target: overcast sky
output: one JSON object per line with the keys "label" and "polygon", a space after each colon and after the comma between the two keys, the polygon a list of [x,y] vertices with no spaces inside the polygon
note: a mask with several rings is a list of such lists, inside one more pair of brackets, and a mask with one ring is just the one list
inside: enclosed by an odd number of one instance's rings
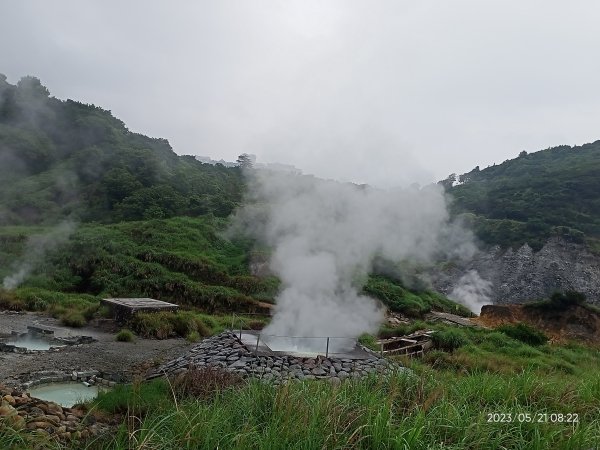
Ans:
{"label": "overcast sky", "polygon": [[260,161],[292,164],[318,176],[386,186],[441,179],[452,172],[463,173],[480,164],[481,168],[516,156],[521,150],[534,151],[561,144],[581,144],[600,139],[600,3],[596,1],[479,1],[355,1],[349,0],[247,1],[14,1],[4,0],[0,6],[0,70],[14,83],[25,74],[38,76],[55,97],[93,103],[110,110],[133,131],[168,139],[178,154],[204,155],[233,161],[242,152],[255,153]]}

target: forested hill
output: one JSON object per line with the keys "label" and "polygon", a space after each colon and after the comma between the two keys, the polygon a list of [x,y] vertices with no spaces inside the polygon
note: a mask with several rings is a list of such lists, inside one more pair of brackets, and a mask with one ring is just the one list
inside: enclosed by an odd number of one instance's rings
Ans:
{"label": "forested hill", "polygon": [[0,206],[0,225],[48,223],[69,217],[77,221],[114,222],[212,213],[221,217],[228,216],[241,198],[242,182],[239,169],[202,164],[190,156],[177,156],[166,140],[150,138],[130,131],[108,111],[96,106],[69,100],[63,101],[50,96],[48,89],[35,77],[24,77],[15,86],[8,83],[5,76],[0,74]]}
{"label": "forested hill", "polygon": [[559,236],[578,242],[586,242],[599,251],[600,233],[600,141],[581,146],[560,146],[532,153],[523,152],[516,158],[482,170],[478,167],[468,173],[456,177],[452,175],[442,182],[454,199],[452,209],[455,214],[464,214],[467,221],[471,222],[479,237],[488,244],[499,244],[505,247],[521,245],[526,242],[535,249],[541,247],[550,236]]}

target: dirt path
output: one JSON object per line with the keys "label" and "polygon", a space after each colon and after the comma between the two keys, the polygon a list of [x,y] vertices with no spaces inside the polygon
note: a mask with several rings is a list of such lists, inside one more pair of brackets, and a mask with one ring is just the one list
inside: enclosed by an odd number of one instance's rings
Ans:
{"label": "dirt path", "polygon": [[172,359],[185,352],[190,345],[185,339],[152,340],[137,338],[134,343],[116,342],[114,332],[110,332],[110,324],[105,323],[101,326],[90,326],[76,329],[62,326],[58,320],[44,315],[33,313],[18,315],[0,313],[0,336],[14,332],[25,333],[28,325],[36,325],[53,329],[58,337],[82,335],[94,337],[98,341],[76,347],[68,347],[56,352],[41,352],[25,354],[7,353],[0,353],[0,383],[8,383],[28,373],[48,370],[65,371],[75,371],[93,370],[113,372],[136,371],[142,366],[148,366]]}

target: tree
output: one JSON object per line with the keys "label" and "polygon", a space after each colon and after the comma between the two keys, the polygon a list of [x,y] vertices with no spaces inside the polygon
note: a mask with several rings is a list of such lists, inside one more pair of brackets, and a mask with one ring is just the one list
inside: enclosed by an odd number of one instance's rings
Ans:
{"label": "tree", "polygon": [[450,190],[456,181],[457,177],[456,173],[452,173],[444,180],[438,182],[438,184],[442,185],[443,186],[445,190]]}
{"label": "tree", "polygon": [[254,158],[251,157],[253,156],[246,153],[242,153],[244,154],[239,155],[237,159],[238,166],[244,169],[253,168]]}

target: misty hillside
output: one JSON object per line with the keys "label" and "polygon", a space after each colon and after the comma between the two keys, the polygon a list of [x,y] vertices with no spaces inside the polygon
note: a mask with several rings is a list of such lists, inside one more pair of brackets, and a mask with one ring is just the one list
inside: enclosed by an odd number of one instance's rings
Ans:
{"label": "misty hillside", "polygon": [[[63,101],[52,97],[36,77],[24,77],[14,86],[0,76],[0,175],[4,181],[0,188],[0,277],[12,277],[22,266],[28,269],[7,285],[94,295],[151,296],[194,305],[204,310],[256,308],[256,301],[271,301],[275,292],[272,279],[265,283],[252,278],[247,266],[252,259],[248,242],[229,243],[220,235],[228,223],[210,217],[228,217],[241,200],[245,185],[239,169],[200,163],[192,157],[176,155],[166,140],[151,138],[131,132],[107,110],[69,100]],[[452,186],[452,177],[444,181],[454,199],[451,209],[472,225],[483,242],[507,247],[528,242],[535,250],[555,234],[577,242],[586,241],[594,246],[600,234],[600,205],[596,193],[600,191],[600,142],[579,147],[560,147],[521,156],[499,165],[461,175],[460,184]],[[457,311],[455,304],[431,292],[406,290],[399,279],[371,278],[364,290],[385,302],[391,309],[419,317],[431,310]],[[55,232],[51,225],[66,221],[78,225],[52,244],[39,245]],[[234,255],[237,262],[232,266],[222,263]],[[155,245],[147,240],[157,233],[161,236]],[[190,221],[166,220],[189,215]],[[193,230],[204,230],[202,240]],[[138,222],[128,227],[120,222]]]}
{"label": "misty hillside", "polygon": [[32,224],[52,222],[68,217],[77,221],[113,222],[211,213],[224,218],[229,215],[241,197],[242,184],[239,169],[202,164],[190,156],[177,156],[166,140],[151,138],[129,131],[124,123],[102,108],[70,100],[63,101],[50,96],[49,90],[35,77],[23,77],[15,86],[8,83],[4,75],[0,75],[0,177],[3,181],[0,191],[0,224]]}
{"label": "misty hillside", "polygon": [[[535,250],[540,249],[551,236],[558,236],[577,243],[587,242],[593,248],[600,249],[600,140],[592,143],[574,147],[560,146],[532,153],[523,152],[516,158],[480,171],[479,167],[456,178],[452,175],[443,181],[454,200],[451,208],[455,214],[466,213],[465,218],[472,223],[480,239],[489,244],[498,244],[504,247],[517,246],[527,243]],[[454,181],[459,183],[450,187]]]}
{"label": "misty hillside", "polygon": [[[49,91],[35,77],[24,77],[14,86],[0,76],[0,175],[4,181],[0,187],[0,276],[4,287],[15,294],[0,293],[0,305],[10,309],[50,309],[57,316],[69,315],[69,311],[56,310],[56,302],[66,296],[74,296],[86,305],[92,298],[112,296],[135,296],[160,298],[203,311],[255,311],[265,307],[263,302],[272,302],[279,282],[275,277],[257,278],[249,272],[252,242],[243,240],[227,241],[222,234],[228,223],[227,218],[241,201],[244,185],[240,169],[201,163],[191,156],[177,156],[166,141],[133,133],[107,110],[70,100],[63,101],[50,96]],[[405,289],[400,281],[378,277],[364,288],[394,310],[419,318],[433,309],[468,315],[469,311],[436,293]]]}

